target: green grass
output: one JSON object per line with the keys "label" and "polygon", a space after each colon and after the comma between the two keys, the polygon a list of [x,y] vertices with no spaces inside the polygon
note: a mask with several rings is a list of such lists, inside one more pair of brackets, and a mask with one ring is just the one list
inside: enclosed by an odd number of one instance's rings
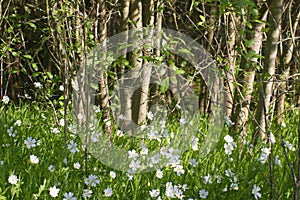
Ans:
{"label": "green grass", "polygon": [[[272,158],[274,165],[274,179],[276,194],[276,199],[291,199],[293,195],[293,183],[289,169],[280,144],[282,139],[289,141],[296,149],[297,137],[298,115],[295,110],[285,117],[286,128],[275,124],[271,126],[271,130],[275,136],[276,142],[273,146],[273,150],[266,163],[262,164],[259,160],[261,148],[270,146],[260,141],[253,149],[250,143],[246,144],[239,142],[237,133],[230,133],[234,138],[236,145],[231,155],[226,155],[224,149],[225,142],[224,138],[228,133],[229,128],[225,125],[219,141],[212,152],[204,157],[199,157],[199,151],[192,150],[192,144],[179,160],[185,172],[178,176],[171,165],[162,168],[163,178],[156,177],[156,171],[134,174],[131,180],[126,173],[108,167],[89,154],[87,165],[85,167],[85,154],[82,142],[78,136],[68,130],[67,135],[68,140],[65,145],[63,127],[58,124],[56,118],[59,120],[63,118],[62,112],[57,110],[55,115],[54,111],[36,104],[31,105],[27,104],[17,107],[11,104],[6,105],[2,104],[0,108],[0,162],[0,199],[52,199],[49,193],[49,188],[55,186],[60,189],[57,199],[63,199],[64,193],[72,192],[77,199],[84,199],[82,195],[84,189],[92,190],[93,194],[89,199],[158,199],[150,197],[149,191],[157,188],[160,192],[160,199],[172,199],[167,196],[166,186],[172,183],[173,189],[184,195],[183,199],[200,199],[199,191],[203,189],[209,192],[207,198],[213,200],[244,199],[255,199],[252,190],[255,184],[260,187],[261,199],[268,199],[270,194],[269,178],[270,174],[269,162]],[[150,151],[162,147],[172,140],[171,136],[159,142],[154,140],[129,138],[129,136],[118,137],[113,133],[115,143],[127,150],[135,149],[139,153],[141,149],[140,144],[144,144]],[[198,129],[199,149],[205,136],[206,120],[203,118],[196,129]],[[94,187],[85,184],[85,177],[91,174],[96,175],[101,182]],[[166,126],[169,132],[173,131],[177,136],[179,129],[178,120],[174,119],[168,122]],[[29,136],[39,141],[38,146],[27,148],[24,142]],[[72,154],[67,147],[71,140],[77,142],[79,151]],[[294,164],[297,159],[297,151],[287,150],[289,159]],[[16,175],[19,180],[16,185],[9,183],[8,178],[12,175]],[[36,155],[39,159],[38,164],[31,164],[29,155]],[[106,197],[103,192],[107,187],[112,189],[112,196]],[[11,126],[15,132],[15,137],[10,137],[7,131]],[[193,157],[199,164],[195,168],[189,163]],[[211,175],[211,182],[204,184],[204,177]],[[281,165],[275,165],[275,156],[280,159]],[[73,164],[77,162],[81,165],[80,169],[75,169]],[[110,177],[110,171],[116,171],[116,178]],[[49,171],[50,164],[55,167],[55,171]],[[72,124],[71,116],[68,116],[68,125]],[[52,128],[57,128],[59,133],[53,133]],[[17,119],[22,122],[19,127],[16,123]],[[248,131],[249,137],[248,142],[252,131],[250,127]],[[230,176],[229,170],[232,172]]]}

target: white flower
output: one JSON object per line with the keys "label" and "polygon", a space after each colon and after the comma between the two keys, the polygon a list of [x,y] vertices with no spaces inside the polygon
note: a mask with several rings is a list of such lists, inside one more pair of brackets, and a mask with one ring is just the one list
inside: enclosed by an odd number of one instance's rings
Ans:
{"label": "white flower", "polygon": [[158,189],[154,189],[150,191],[149,190],[150,197],[154,198],[159,196],[160,192]]}
{"label": "white flower", "polygon": [[161,158],[160,159],[160,154],[156,154],[150,158],[151,162],[151,166],[152,165],[151,167],[156,164],[158,164],[160,162]]}
{"label": "white flower", "polygon": [[64,86],[62,85],[60,85],[59,88],[60,91],[64,91]]}
{"label": "white flower", "polygon": [[234,150],[234,145],[233,144],[235,143],[225,143],[224,146],[225,154],[230,155],[231,155],[233,150]]}
{"label": "white flower", "polygon": [[24,143],[28,149],[29,149],[36,146],[36,141],[37,143],[36,139],[31,138],[33,137],[28,137],[24,142]]}
{"label": "white flower", "polygon": [[75,143],[72,139],[69,144],[67,146],[69,151],[74,154],[75,153],[79,151],[80,150],[76,147],[78,146],[77,143]]}
{"label": "white flower", "polygon": [[147,114],[147,118],[150,120],[153,120],[154,118],[154,116],[152,112],[150,110]]}
{"label": "white flower", "polygon": [[199,192],[199,194],[200,198],[205,199],[206,199],[209,193],[207,193],[209,192],[203,189],[202,188]]}
{"label": "white flower", "polygon": [[279,166],[281,166],[281,161],[277,155],[275,158],[275,164]]}
{"label": "white flower", "polygon": [[80,169],[81,166],[80,163],[77,162],[73,164],[73,167],[76,169]]}
{"label": "white flower", "polygon": [[120,114],[119,117],[119,119],[124,120],[126,119],[124,115],[122,114]]}
{"label": "white flower", "polygon": [[96,113],[100,113],[101,111],[100,107],[99,107],[95,105],[92,106],[94,107],[92,107],[95,112]]}
{"label": "white flower", "polygon": [[61,126],[65,126],[65,120],[64,119],[60,119],[59,122],[60,127]]}
{"label": "white flower", "polygon": [[131,159],[135,159],[139,156],[138,155],[134,149],[133,150],[129,150],[128,153],[128,158]]}
{"label": "white flower", "polygon": [[261,151],[260,158],[258,160],[263,164],[267,161],[269,154],[270,156],[271,150],[270,148],[262,148]]}
{"label": "white flower", "polygon": [[212,177],[209,173],[206,177],[205,175],[204,178],[203,183],[206,184],[212,184]]}
{"label": "white flower", "polygon": [[110,177],[114,179],[116,178],[116,172],[112,171],[110,171]]}
{"label": "white flower", "polygon": [[182,117],[179,121],[181,125],[182,123],[182,125],[186,124],[186,120],[183,118]]}
{"label": "white flower", "polygon": [[18,120],[14,123],[18,126],[21,126],[22,124],[21,120]]}
{"label": "white flower", "polygon": [[222,179],[222,176],[220,175],[216,175],[215,177],[217,181],[217,183],[221,183]]}
{"label": "white flower", "polygon": [[122,130],[117,130],[116,133],[117,136],[120,137],[124,136],[124,134]]}
{"label": "white flower", "polygon": [[261,190],[260,187],[255,184],[253,185],[252,194],[253,194],[255,199],[257,199],[261,198],[261,193],[259,191]]}
{"label": "white flower", "polygon": [[234,125],[235,123],[231,121],[231,119],[226,115],[224,118],[227,125],[230,126]]}
{"label": "white flower", "polygon": [[283,142],[288,149],[292,151],[295,151],[296,150],[294,146],[293,148],[293,146],[290,142],[289,144],[289,141],[287,141],[283,140]]}
{"label": "white flower", "polygon": [[227,143],[231,143],[235,141],[233,139],[232,136],[228,135],[227,135],[224,137],[224,139]]}
{"label": "white flower", "polygon": [[113,192],[112,193],[112,188],[107,188],[105,189],[104,190],[104,195],[105,197],[109,197],[112,196]]}
{"label": "white flower", "polygon": [[140,153],[142,155],[147,155],[148,153],[148,148],[144,147],[142,147],[142,149]]}
{"label": "white flower", "polygon": [[193,166],[193,167],[197,167],[198,163],[195,159],[192,158],[192,160],[191,158],[189,164]]}
{"label": "white flower", "polygon": [[176,165],[174,168],[174,172],[176,172],[178,177],[179,176],[182,174],[184,174],[185,170],[184,170],[182,165]]}
{"label": "white flower", "polygon": [[19,180],[17,176],[15,175],[10,175],[8,179],[8,182],[13,185],[17,185],[17,184]]}
{"label": "white flower", "polygon": [[83,192],[82,197],[85,198],[90,198],[92,196],[93,192],[92,190],[84,189]]}
{"label": "white flower", "polygon": [[38,157],[34,155],[30,155],[30,162],[33,164],[38,164],[39,162],[39,158]]}
{"label": "white flower", "polygon": [[234,190],[238,190],[239,188],[237,183],[231,183],[230,187]]}
{"label": "white flower", "polygon": [[160,179],[163,177],[163,173],[159,168],[156,172],[156,177]]}
{"label": "white flower", "polygon": [[198,149],[198,145],[199,139],[195,137],[193,137],[192,147],[193,151],[197,151]]}
{"label": "white flower", "polygon": [[57,128],[51,128],[51,132],[55,134],[61,133],[60,132],[58,128]]}
{"label": "white flower", "polygon": [[7,130],[8,135],[11,137],[15,137],[17,132],[18,131],[15,131],[13,126],[9,126],[11,127]]}
{"label": "white flower", "polygon": [[274,144],[276,141],[274,134],[271,132],[269,138],[271,143]]}
{"label": "white flower", "polygon": [[53,197],[57,197],[60,190],[58,187],[57,189],[55,185],[54,187],[50,187],[49,192],[50,196]]}
{"label": "white flower", "polygon": [[8,104],[10,100],[11,99],[7,96],[3,96],[2,100],[4,104]]}
{"label": "white flower", "polygon": [[129,163],[129,168],[130,166],[131,170],[135,171],[139,169],[141,166],[141,164],[139,160],[132,160],[130,164]]}
{"label": "white flower", "polygon": [[42,84],[39,82],[34,82],[34,87],[37,88],[43,88]]}
{"label": "white flower", "polygon": [[48,170],[51,172],[55,171],[55,166],[53,165],[49,165]]}
{"label": "white flower", "polygon": [[77,198],[73,196],[75,195],[71,192],[67,193],[64,193],[64,197],[63,200],[76,200]]}
{"label": "white flower", "polygon": [[96,187],[96,185],[100,183],[100,181],[96,175],[90,174],[88,178],[85,179],[85,184],[87,185],[91,185],[92,187]]}

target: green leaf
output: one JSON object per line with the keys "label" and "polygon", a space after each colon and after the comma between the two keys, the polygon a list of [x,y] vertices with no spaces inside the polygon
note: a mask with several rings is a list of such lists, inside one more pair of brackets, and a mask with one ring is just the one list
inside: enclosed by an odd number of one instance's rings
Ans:
{"label": "green leaf", "polygon": [[11,26],[10,26],[7,31],[8,31],[8,33],[14,32],[13,31],[14,28]]}
{"label": "green leaf", "polygon": [[34,29],[38,28],[37,27],[34,23],[30,22],[28,22],[28,25]]}
{"label": "green leaf", "polygon": [[91,82],[90,87],[96,90],[99,90],[99,85],[96,83],[92,83]]}
{"label": "green leaf", "polygon": [[175,74],[184,74],[185,72],[185,71],[181,69],[177,69],[175,72]]}
{"label": "green leaf", "polygon": [[22,57],[29,59],[33,59],[31,55],[25,55]]}
{"label": "green leaf", "polygon": [[33,63],[31,64],[34,70],[37,71],[38,71],[38,67],[36,63]]}
{"label": "green leaf", "polygon": [[168,90],[169,84],[169,77],[166,77],[162,82],[160,86],[161,86],[160,89],[162,93],[166,92]]}

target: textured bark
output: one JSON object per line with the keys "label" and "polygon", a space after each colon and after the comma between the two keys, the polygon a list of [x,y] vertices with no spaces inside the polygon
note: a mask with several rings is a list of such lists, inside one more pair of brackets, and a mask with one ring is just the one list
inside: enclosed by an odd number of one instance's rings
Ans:
{"label": "textured bark", "polygon": [[231,13],[229,16],[227,24],[228,24],[228,29],[226,34],[227,36],[227,42],[228,56],[229,64],[228,62],[229,67],[227,71],[226,72],[226,80],[225,84],[226,96],[226,112],[227,116],[231,116],[231,114],[233,107],[234,87],[234,77],[236,65],[236,54],[235,50],[236,36],[236,20],[235,13]]}
{"label": "textured bark", "polygon": [[[235,123],[234,127],[233,127],[235,131],[239,130],[241,131],[240,136],[243,137],[246,133],[246,121],[248,120],[250,105],[252,97],[254,83],[256,71],[256,66],[258,61],[257,57],[253,57],[248,61],[244,57],[241,63],[248,63],[245,66],[245,71],[242,72],[242,77],[240,83],[243,87],[240,88],[240,92],[237,87],[235,98],[235,102],[239,102],[234,106],[236,107],[234,111],[233,118],[232,118]],[[253,34],[248,34],[248,40],[253,40],[252,44],[249,47],[248,51],[256,54],[260,54],[263,38],[263,34],[262,30],[265,25],[264,23],[254,22],[253,25]],[[267,13],[266,7],[261,7],[259,11],[260,15],[260,21],[266,21],[267,17]]]}
{"label": "textured bark", "polygon": [[263,81],[260,94],[258,107],[256,115],[256,119],[258,123],[258,131],[254,132],[253,136],[255,139],[258,133],[260,138],[264,140],[267,126],[267,121],[270,113],[270,107],[269,109],[272,94],[273,90],[273,84],[276,65],[276,60],[278,48],[278,43],[280,34],[281,22],[281,18],[283,10],[283,0],[271,0],[270,3],[270,14],[268,18],[268,22],[270,26],[267,36],[267,42],[265,48],[264,56],[265,58],[264,62],[263,75],[262,79]]}
{"label": "textured bark", "polygon": [[[277,121],[280,125],[282,123],[285,106],[285,101],[287,90],[287,83],[290,73],[290,63],[292,59],[294,49],[295,41],[295,36],[297,29],[300,17],[300,11],[296,12],[296,10],[292,11],[291,7],[291,3],[290,7],[288,15],[289,15],[288,19],[286,24],[291,24],[290,27],[290,31],[291,39],[289,39],[285,46],[284,51],[284,55],[281,55],[281,61],[279,71],[280,69],[280,82],[278,86],[277,99],[277,106],[276,104],[277,112],[277,117],[278,115]],[[295,19],[293,25],[292,22],[293,18],[294,19]]]}

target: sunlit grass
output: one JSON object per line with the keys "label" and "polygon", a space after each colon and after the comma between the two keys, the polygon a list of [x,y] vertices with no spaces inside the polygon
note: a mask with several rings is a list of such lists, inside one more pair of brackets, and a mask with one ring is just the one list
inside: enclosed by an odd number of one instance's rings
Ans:
{"label": "sunlit grass", "polygon": [[[272,158],[276,194],[278,199],[291,199],[293,194],[293,184],[290,171],[283,153],[283,149],[280,144],[283,139],[291,144],[286,143],[286,149],[290,160],[294,164],[297,157],[297,113],[292,111],[285,119],[286,127],[276,125],[272,125],[271,130],[275,137],[276,141],[273,145],[272,154],[267,155],[266,163],[262,164],[262,148],[269,148],[269,143],[259,142],[254,148],[250,142],[250,137],[245,141],[239,141],[239,135],[235,133],[228,133],[229,127],[224,124],[224,130],[219,141],[209,155],[202,157],[198,156],[201,143],[205,138],[206,120],[199,124],[197,137],[199,140],[199,144],[191,143],[189,149],[179,157],[176,164],[165,167],[159,171],[155,171],[139,174],[121,172],[106,166],[89,154],[86,167],[84,145],[78,136],[68,129],[66,144],[64,140],[63,126],[59,125],[59,120],[63,118],[63,112],[57,111],[56,116],[52,110],[42,109],[37,105],[24,105],[17,107],[10,104],[1,104],[0,144],[0,199],[49,199],[54,198],[61,199],[66,198],[89,199],[197,199],[205,198],[210,199],[260,199],[268,199],[270,192],[270,172],[269,163]],[[130,141],[130,136],[118,136],[114,132],[114,138],[117,144],[128,150],[135,150],[139,156],[142,150],[139,142],[144,141],[149,151],[163,147],[168,141],[158,142],[154,140],[147,143],[147,139],[138,139]],[[171,132],[177,133],[179,122],[174,119],[165,126]],[[228,134],[232,136],[235,144],[226,142],[224,138]],[[224,144],[233,145],[231,153],[225,152]],[[36,145],[28,145],[28,137],[36,141],[30,140]],[[71,117],[68,115],[68,126],[72,125]],[[170,135],[165,140],[173,140]],[[247,131],[251,135],[251,128]]]}

